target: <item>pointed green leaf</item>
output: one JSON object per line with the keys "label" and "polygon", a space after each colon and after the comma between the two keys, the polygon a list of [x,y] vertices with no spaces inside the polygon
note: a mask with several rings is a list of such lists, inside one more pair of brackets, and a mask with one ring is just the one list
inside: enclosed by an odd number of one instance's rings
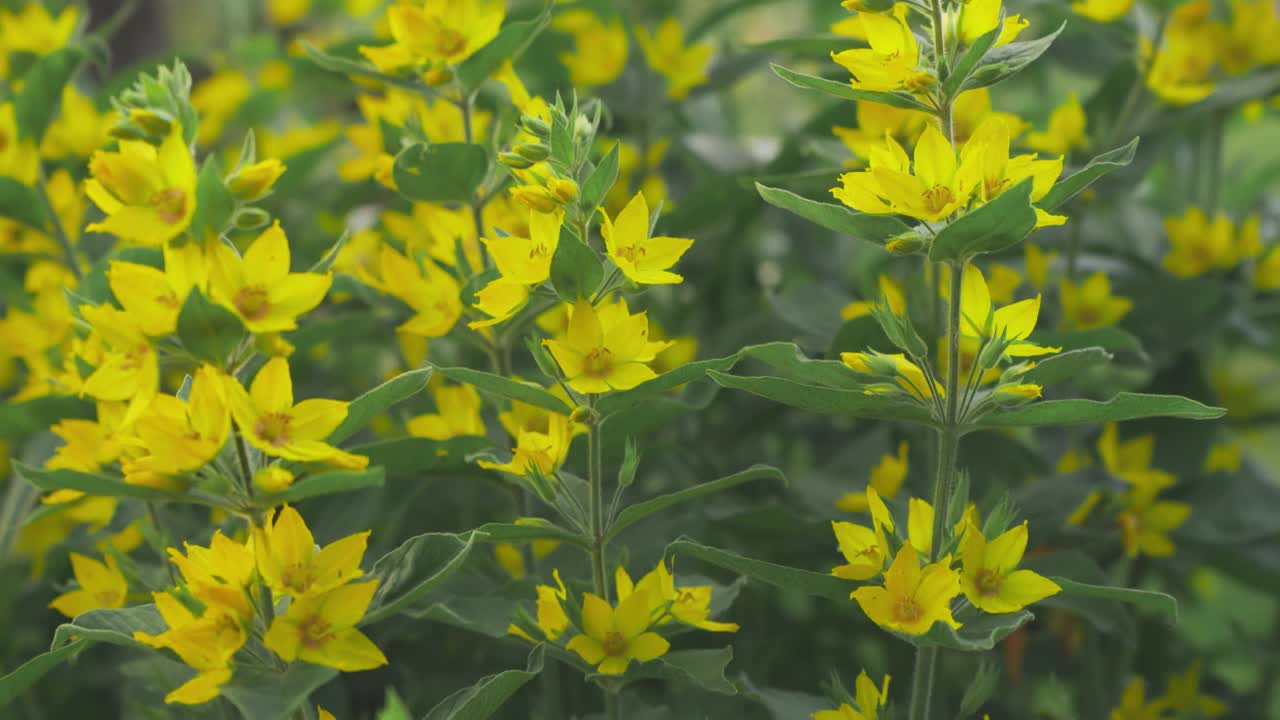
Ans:
{"label": "pointed green leaf", "polygon": [[1030,199],[1033,183],[1028,177],[1016,186],[1003,192],[993,200],[962,216],[942,229],[932,241],[929,251],[930,261],[939,262],[966,260],[977,254],[995,252],[1019,243],[1027,237],[1036,225],[1036,214]]}
{"label": "pointed green leaf", "polygon": [[743,348],[742,355],[765,363],[781,378],[802,383],[824,386],[829,386],[851,390],[862,390],[863,384],[856,374],[842,362],[834,360],[815,360],[808,358],[796,344],[785,342],[773,342]]}
{"label": "pointed green leaf", "polygon": [[292,503],[305,499],[325,495],[349,492],[364,489],[380,487],[384,484],[384,468],[375,466],[362,470],[332,470],[306,476],[296,481],[279,493],[257,495],[254,500],[262,507],[274,507],[287,503]]}
{"label": "pointed green leaf", "polygon": [[221,160],[214,158],[208,158],[198,174],[196,188],[196,203],[189,230],[190,235],[200,241],[207,237],[218,237],[228,228],[237,205],[236,199],[225,185]]}
{"label": "pointed green leaf", "polygon": [[952,69],[943,84],[943,91],[945,96],[953,98],[958,95],[961,86],[984,58],[1003,32],[1003,17],[995,27],[974,41],[966,50]]}
{"label": "pointed green leaf", "polygon": [[994,48],[986,55],[969,76],[960,86],[961,91],[974,89],[993,85],[1017,73],[1040,57],[1050,46],[1067,25],[1064,21],[1055,32],[1034,40],[1019,42],[1013,42]]}
{"label": "pointed green leaf", "polygon": [[859,101],[866,101],[934,114],[933,108],[909,94],[900,92],[880,92],[854,89],[848,84],[795,72],[775,64],[771,64],[772,70],[782,78],[793,85],[805,89],[813,90],[846,100]]}
{"label": "pointed green leaf", "polygon": [[336,670],[328,667],[299,662],[290,664],[283,673],[252,667],[237,667],[231,681],[221,688],[221,694],[247,718],[261,718],[265,720],[285,720],[295,717],[297,711],[310,705],[309,695],[338,675]]}
{"label": "pointed green leaf", "polygon": [[460,367],[435,368],[436,372],[452,380],[472,385],[478,389],[511,400],[518,401],[568,416],[573,410],[560,399],[540,386],[533,383],[516,380],[486,372]]}
{"label": "pointed green leaf", "polygon": [[34,229],[47,232],[47,218],[43,201],[38,191],[12,177],[0,176],[0,217],[11,219]]}
{"label": "pointed green leaf", "polygon": [[745,483],[765,479],[774,479],[786,484],[786,479],[782,472],[776,468],[761,465],[724,477],[660,496],[629,506],[620,512],[606,533],[606,541],[611,540],[628,527],[655,513],[662,511],[672,506],[721,492]]}
{"label": "pointed green leaf", "polygon": [[470,455],[495,448],[495,444],[487,438],[478,436],[460,436],[444,440],[438,440],[422,437],[409,437],[380,441],[350,448],[350,452],[368,457],[371,465],[382,467],[388,476],[418,476],[433,473],[451,472],[470,467],[471,463],[467,459]]}
{"label": "pointed green leaf", "polygon": [[550,271],[550,278],[555,291],[563,301],[573,304],[580,299],[591,297],[599,287],[604,274],[603,265],[597,253],[582,241],[566,226],[562,230],[552,261]]}
{"label": "pointed green leaf", "polygon": [[348,405],[346,418],[329,436],[326,440],[329,444],[336,444],[348,438],[390,407],[423,391],[432,373],[432,368],[421,368],[400,374],[357,398]]}
{"label": "pointed green leaf", "polygon": [[243,340],[246,330],[240,318],[228,309],[211,301],[197,288],[192,288],[184,302],[177,320],[176,332],[184,347],[198,358],[217,366],[224,365]]}
{"label": "pointed green leaf", "polygon": [[1036,366],[1022,376],[1020,382],[1047,385],[1063,382],[1077,377],[1092,368],[1107,364],[1112,358],[1111,354],[1101,348],[1093,347],[1063,352],[1038,361]]}
{"label": "pointed green leaf", "polygon": [[1100,178],[1118,168],[1126,166],[1132,162],[1140,139],[1136,137],[1125,145],[1094,157],[1084,168],[1057,182],[1039,202],[1038,206],[1048,211],[1052,211],[1066,202]]}
{"label": "pointed green leaf", "polygon": [[544,649],[541,645],[534,648],[528,658],[525,670],[509,670],[485,677],[470,687],[456,692],[448,697],[430,711],[422,720],[486,720],[494,715],[508,699],[542,671],[544,663]]}
{"label": "pointed green leaf", "polygon": [[761,197],[770,204],[793,213],[820,226],[856,239],[882,246],[895,237],[910,232],[911,228],[894,216],[858,213],[842,205],[810,200],[785,190],[756,183],[756,188]]}
{"label": "pointed green leaf", "polygon": [[737,695],[737,687],[726,676],[726,670],[733,657],[732,646],[715,649],[680,650],[668,653],[660,658],[662,673],[667,679],[690,684],[705,690],[725,695]]}
{"label": "pointed green leaf", "polygon": [[956,620],[963,625],[957,630],[941,622],[937,622],[923,635],[912,635],[896,632],[891,633],[918,647],[935,646],[965,652],[982,652],[991,650],[1002,640],[1018,628],[1034,619],[1034,615],[1025,610],[1004,614],[986,614],[971,607],[956,615]]}
{"label": "pointed green leaf", "polygon": [[748,558],[720,549],[703,545],[687,539],[680,539],[666,546],[666,557],[691,557],[782,589],[794,590],[840,602],[848,602],[850,593],[857,587],[856,583],[835,576]]}
{"label": "pointed green leaf", "polygon": [[79,640],[36,656],[0,678],[0,708],[22,696],[37,682],[51,670],[67,660],[88,645],[88,640]]}
{"label": "pointed green leaf", "polygon": [[587,539],[569,531],[548,521],[524,524],[488,523],[475,529],[477,542],[494,543],[525,543],[546,540],[569,543],[587,549],[592,545]]}
{"label": "pointed green leaf", "polygon": [[602,415],[607,417],[634,407],[648,399],[658,396],[686,384],[706,377],[709,372],[728,370],[738,361],[739,355],[732,355],[726,357],[697,361],[680,366],[628,390],[611,393],[600,398],[597,404],[597,411]]}
{"label": "pointed green leaf", "polygon": [[619,153],[620,143],[615,143],[611,149],[601,159],[599,163],[592,171],[583,184],[580,203],[580,207],[586,212],[593,212],[603,201],[608,192],[616,182],[619,170]]}
{"label": "pointed green leaf", "polygon": [[39,145],[47,128],[59,111],[63,89],[86,56],[86,51],[81,47],[70,45],[38,57],[23,77],[23,88],[14,101],[14,111],[17,125],[21,136]]}
{"label": "pointed green leaf", "polygon": [[79,640],[138,648],[147,648],[133,638],[136,631],[156,636],[167,629],[167,625],[153,603],[114,609],[97,609],[81,614],[71,622],[60,625],[55,631],[51,649],[56,649],[67,643],[73,643]]}
{"label": "pointed green leaf", "polygon": [[826,387],[801,383],[774,377],[762,376],[745,377],[712,372],[708,376],[723,387],[739,389],[777,402],[823,414],[851,417],[906,421],[932,425],[933,421],[927,410],[921,406],[855,390]]}
{"label": "pointed green leaf", "polygon": [[1059,426],[1130,420],[1153,417],[1171,417],[1191,419],[1215,419],[1227,413],[1225,409],[1206,405],[1190,399],[1178,396],[1120,393],[1106,402],[1080,399],[1052,400],[1033,403],[1011,410],[989,414],[979,420],[978,427]]}
{"label": "pointed green leaf", "polygon": [[93,496],[120,497],[127,497],[152,500],[184,501],[185,496],[180,493],[147,486],[130,484],[119,478],[67,469],[38,469],[16,461],[12,464],[17,473],[33,485],[43,490],[52,491],[64,489],[77,490]]}
{"label": "pointed green leaf", "polygon": [[466,203],[471,201],[488,171],[488,156],[484,147],[475,144],[455,142],[449,143],[416,144],[404,149],[396,156],[393,168],[393,177],[400,194],[411,201],[441,203]]}
{"label": "pointed green leaf", "polygon": [[394,615],[439,586],[461,567],[472,549],[477,538],[475,533],[460,535],[441,533],[427,533],[411,538],[378,560],[369,574],[369,579],[378,581],[378,586],[368,611],[359,624],[368,625]]}
{"label": "pointed green leaf", "polygon": [[477,88],[502,65],[505,60],[516,60],[533,41],[549,24],[551,17],[551,6],[547,5],[539,15],[530,20],[507,23],[492,40],[461,63],[457,70],[457,76],[463,87],[470,90]]}

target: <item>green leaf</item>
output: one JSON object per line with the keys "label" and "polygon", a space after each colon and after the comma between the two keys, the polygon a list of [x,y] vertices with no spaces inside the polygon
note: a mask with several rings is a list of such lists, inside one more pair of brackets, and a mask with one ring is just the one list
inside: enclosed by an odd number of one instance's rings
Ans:
{"label": "green leaf", "polygon": [[1052,347],[1061,347],[1066,351],[1096,347],[1114,353],[1125,353],[1144,354],[1143,348],[1137,338],[1128,332],[1116,327],[1104,327],[1084,330],[1036,330],[1028,339],[1038,345]]}
{"label": "green leaf", "polygon": [[384,412],[390,407],[423,391],[432,373],[432,368],[421,368],[400,374],[357,398],[348,405],[346,418],[329,436],[326,440],[329,444],[336,444],[349,437],[369,423],[373,418]]}
{"label": "green leaf", "polygon": [[1055,32],[1035,40],[1020,42],[1014,42],[992,49],[964,82],[960,86],[961,91],[989,86],[997,83],[1015,74],[1039,58],[1049,47],[1066,26],[1065,21]]}
{"label": "green leaf", "polygon": [[742,377],[710,371],[709,376],[717,383],[724,387],[743,390],[761,397],[795,407],[829,415],[915,422],[932,425],[933,421],[927,410],[919,405],[868,394],[862,391],[818,386],[767,376]]}
{"label": "green leaf", "polygon": [[114,609],[99,609],[86,612],[77,617],[71,622],[60,625],[55,631],[51,649],[56,649],[68,643],[84,640],[127,647],[142,648],[147,647],[134,640],[134,633],[139,631],[156,636],[167,629],[167,625],[153,603]]}
{"label": "green leaf", "polygon": [[492,40],[469,57],[458,66],[457,77],[465,89],[472,90],[480,86],[507,59],[516,60],[533,41],[549,24],[551,17],[550,5],[547,5],[540,14],[531,20],[507,23]]}
{"label": "green leaf", "polygon": [[569,303],[574,303],[581,298],[590,298],[600,285],[604,272],[603,265],[597,253],[572,233],[567,226],[562,229],[556,250],[553,256],[550,271],[551,282],[561,299]]}
{"label": "green leaf", "polygon": [[338,257],[343,248],[345,247],[352,235],[350,229],[346,229],[325,254],[314,264],[309,268],[307,272],[314,273],[324,273],[329,271]]}
{"label": "green leaf", "polygon": [[1022,376],[1020,382],[1047,385],[1063,382],[1076,377],[1094,367],[1107,364],[1113,356],[1102,348],[1092,347],[1063,352],[1038,361],[1036,366]]}
{"label": "green leaf", "polygon": [[207,299],[198,288],[192,288],[182,306],[178,318],[176,331],[185,348],[198,358],[221,367],[241,343],[246,330],[240,318],[228,309]]}
{"label": "green leaf", "polygon": [[540,386],[533,383],[516,380],[486,372],[460,367],[435,368],[436,372],[450,379],[471,385],[479,389],[507,399],[522,402],[568,416],[573,410],[560,399]]}
{"label": "green leaf", "polygon": [[772,70],[783,79],[798,87],[817,91],[846,100],[866,101],[935,114],[934,108],[906,93],[896,92],[879,92],[853,89],[848,83],[842,83],[795,72],[775,64],[771,64]]}
{"label": "green leaf", "polygon": [[368,457],[371,465],[381,466],[389,476],[406,476],[455,471],[469,467],[468,456],[494,448],[494,443],[487,438],[478,436],[460,436],[441,441],[422,437],[408,437],[382,441],[350,448],[350,452]]}
{"label": "green leaf", "polygon": [[256,499],[262,507],[273,507],[323,495],[335,494],[383,486],[385,477],[384,467],[371,467],[364,470],[334,470],[306,476],[295,482],[279,493],[258,495]]}
{"label": "green leaf", "polygon": [[1030,199],[1033,183],[1032,178],[1027,178],[1014,187],[1003,192],[993,200],[959,218],[942,229],[932,241],[929,252],[930,261],[938,262],[966,260],[976,254],[996,252],[1016,244],[1025,239],[1036,226],[1036,214]]}
{"label": "green leaf", "polygon": [[376,562],[368,577],[379,582],[369,610],[359,624],[368,625],[394,615],[440,585],[461,567],[474,546],[476,534],[457,535],[444,533],[427,533],[411,538]]}
{"label": "green leaf", "polygon": [[189,231],[191,236],[198,242],[209,236],[219,237],[229,225],[237,204],[235,198],[225,184],[220,159],[210,158],[205,161],[197,179],[196,190],[196,204]]}
{"label": "green leaf", "polygon": [[77,397],[61,395],[48,395],[21,402],[6,402],[0,405],[0,437],[7,437],[45,430],[51,425],[62,419],[74,418],[79,419],[93,418],[95,411],[92,403]]}
{"label": "green leaf", "polygon": [[310,705],[309,698],[310,694],[338,675],[336,669],[302,662],[294,662],[282,673],[251,667],[237,667],[231,681],[221,688],[221,694],[237,708],[245,718],[261,718],[265,720],[282,720],[293,717],[297,710]]}
{"label": "green leaf", "polygon": [[589,212],[593,212],[603,201],[608,192],[616,182],[619,170],[619,143],[615,143],[611,149],[604,156],[583,183],[580,203],[580,207]]}
{"label": "green leaf", "polygon": [[849,367],[842,362],[833,360],[815,360],[808,358],[795,343],[774,342],[745,347],[741,352],[742,356],[763,362],[782,378],[802,383],[829,386],[852,390],[862,390],[863,384]]}
{"label": "green leaf", "polygon": [[67,660],[88,645],[88,640],[79,640],[36,656],[21,665],[11,672],[0,678],[0,709],[20,697],[51,670]]}
{"label": "green leaf", "polygon": [[1178,606],[1176,598],[1166,593],[1129,588],[1090,584],[1058,576],[1049,576],[1049,578],[1058,584],[1065,593],[1086,597],[1117,601],[1127,603],[1151,612],[1163,615],[1171,622],[1176,623],[1178,616]]}
{"label": "green leaf", "polygon": [[969,46],[949,74],[943,84],[943,91],[946,97],[953,98],[959,94],[959,89],[994,45],[1003,31],[1003,22],[998,22],[994,28],[977,39]]}
{"label": "green leaf", "polygon": [[375,718],[375,720],[414,720],[403,700],[393,687],[387,686],[386,691],[384,705]]}
{"label": "green leaf", "polygon": [[655,513],[659,512],[675,505],[718,493],[748,482],[764,479],[774,479],[786,484],[786,479],[782,472],[774,467],[759,465],[734,474],[657,497],[629,506],[622,510],[610,526],[606,535],[606,541],[611,540],[628,527]]}
{"label": "green leaf", "polygon": [[877,215],[855,212],[841,205],[810,200],[785,190],[756,183],[756,188],[761,197],[769,204],[791,212],[818,225],[856,239],[882,246],[890,240],[911,230],[905,223],[890,215]]}
{"label": "green leaf", "polygon": [[694,685],[708,691],[726,695],[736,695],[738,691],[736,686],[726,678],[726,670],[733,657],[732,646],[716,649],[705,649],[683,650],[668,653],[660,658],[662,673],[667,679]]}
{"label": "green leaf", "polygon": [[14,101],[14,109],[17,125],[21,136],[39,145],[48,126],[52,121],[60,108],[63,87],[67,84],[87,54],[83,48],[76,46],[67,46],[39,57],[23,77],[23,88]]}
{"label": "green leaf", "polygon": [[493,716],[507,700],[532,679],[542,672],[544,661],[544,648],[539,644],[529,655],[525,670],[509,670],[485,677],[471,687],[455,692],[432,709],[422,720],[485,720]]}
{"label": "green leaf", "polygon": [[400,194],[411,201],[441,203],[468,203],[474,198],[476,190],[484,180],[488,170],[488,158],[486,150],[480,144],[452,143],[415,144],[404,149],[396,156],[393,168],[393,176]]}
{"label": "green leaf", "polygon": [[1178,396],[1138,394],[1124,392],[1105,402],[1081,399],[1053,400],[1037,402],[1007,411],[992,413],[981,418],[977,424],[981,427],[1058,426],[1130,420],[1153,417],[1171,417],[1191,419],[1213,419],[1225,415],[1226,409],[1208,406],[1196,401]]}
{"label": "green leaf", "polygon": [[11,219],[38,230],[47,231],[45,206],[39,191],[11,177],[0,176],[0,217]]}
{"label": "green leaf", "polygon": [[[1130,612],[1118,600],[1093,597],[1063,591],[1042,599],[1037,605],[1064,610],[1085,619],[1100,632],[1120,639],[1131,648],[1137,641],[1136,626]],[[1049,578],[1067,577],[1093,585],[1105,585],[1107,579],[1105,573],[1091,557],[1077,550],[1055,552],[1024,559],[1022,566]]]}
{"label": "green leaf", "polygon": [[925,634],[916,636],[895,632],[893,634],[918,647],[927,646],[936,646],[964,652],[981,652],[988,651],[1015,630],[1033,619],[1035,615],[1025,610],[1004,614],[987,614],[972,608],[968,608],[957,615],[956,620],[963,625],[957,630],[941,622],[936,622]]}
{"label": "green leaf", "polygon": [[140,485],[130,484],[119,478],[87,473],[68,469],[38,469],[16,461],[12,465],[19,475],[38,488],[48,491],[67,489],[80,491],[93,496],[127,497],[151,500],[161,500],[182,501],[188,497],[172,491]]}
{"label": "green leaf", "polygon": [[418,84],[411,80],[398,78],[382,73],[374,66],[362,60],[342,57],[330,54],[316,47],[308,41],[302,40],[301,44],[307,56],[313,63],[322,68],[330,71],[358,77],[365,77],[410,89],[419,89]]}
{"label": "green leaf", "polygon": [[586,549],[590,549],[590,542],[585,538],[548,521],[525,524],[489,523],[475,529],[477,542],[492,543],[526,543],[535,541],[546,540],[569,543]]}
{"label": "green leaf", "polygon": [[1134,158],[1140,138],[1136,137],[1125,145],[1094,157],[1084,168],[1057,182],[1039,202],[1038,206],[1048,211],[1052,211],[1066,202],[1100,178],[1118,168],[1129,165]]}
{"label": "green leaf", "polygon": [[735,354],[727,357],[703,360],[685,364],[627,390],[608,394],[597,401],[597,411],[602,415],[607,417],[634,407],[649,399],[667,392],[686,384],[704,378],[711,371],[723,371],[732,368],[740,356]]}
{"label": "green leaf", "polygon": [[848,602],[850,594],[858,584],[835,576],[748,558],[720,549],[703,545],[687,539],[679,539],[668,545],[665,553],[667,557],[682,556],[691,557],[782,589],[794,590],[840,602]]}

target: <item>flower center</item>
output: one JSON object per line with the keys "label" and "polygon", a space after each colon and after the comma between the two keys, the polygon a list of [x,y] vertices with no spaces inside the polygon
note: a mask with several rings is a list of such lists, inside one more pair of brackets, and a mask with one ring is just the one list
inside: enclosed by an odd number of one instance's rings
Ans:
{"label": "flower center", "polygon": [[584,359],[584,374],[589,377],[598,378],[606,377],[609,373],[613,366],[612,352],[607,348],[594,348],[588,353]]}
{"label": "flower center", "polygon": [[260,320],[268,314],[270,307],[269,295],[267,289],[259,286],[251,286],[240,289],[234,297],[234,304],[243,317],[249,320]]}
{"label": "flower center", "polygon": [[156,296],[155,301],[160,304],[169,308],[174,309],[179,308],[179,301],[177,295],[170,291],[168,291]]}
{"label": "flower center", "polygon": [[922,614],[921,608],[912,596],[905,596],[898,599],[894,608],[894,615],[896,621],[903,622],[913,622],[919,619]]}
{"label": "flower center", "polygon": [[467,42],[466,37],[461,33],[450,28],[441,28],[437,40],[437,50],[443,55],[447,57],[455,55],[461,52],[465,49]]}
{"label": "flower center", "polygon": [[101,606],[114,608],[120,605],[121,596],[119,592],[112,590],[105,590],[94,593],[94,597]]}
{"label": "flower center", "polygon": [[550,254],[545,244],[537,242],[529,252],[529,259],[532,260],[538,258],[545,258]]}
{"label": "flower center", "polygon": [[620,633],[615,630],[605,633],[602,643],[603,648],[607,656],[616,657],[621,656],[627,651],[627,642],[625,637]]}
{"label": "flower center", "polygon": [[950,187],[939,185],[934,185],[923,194],[923,199],[925,207],[929,212],[937,214],[954,201],[954,196]]}
{"label": "flower center", "polygon": [[270,413],[262,416],[258,419],[255,429],[257,435],[272,445],[278,447],[288,444],[289,440],[289,425],[292,418],[286,413]]}
{"label": "flower center", "polygon": [[976,579],[976,584],[980,594],[989,596],[997,594],[1003,581],[1003,576],[997,569],[983,568],[977,572]]}
{"label": "flower center", "polygon": [[179,188],[168,188],[152,193],[149,199],[149,204],[157,213],[161,220],[170,225],[174,225],[184,220],[187,205],[185,192]]}
{"label": "flower center", "polygon": [[632,264],[635,264],[646,255],[646,248],[634,246],[626,246],[617,248],[617,255]]}
{"label": "flower center", "polygon": [[318,616],[311,616],[299,623],[298,630],[302,644],[309,649],[318,649],[322,647],[333,637],[330,623]]}
{"label": "flower center", "polygon": [[292,563],[284,568],[281,574],[281,582],[283,585],[296,593],[301,594],[308,588],[312,580],[309,570],[309,566],[301,563]]}

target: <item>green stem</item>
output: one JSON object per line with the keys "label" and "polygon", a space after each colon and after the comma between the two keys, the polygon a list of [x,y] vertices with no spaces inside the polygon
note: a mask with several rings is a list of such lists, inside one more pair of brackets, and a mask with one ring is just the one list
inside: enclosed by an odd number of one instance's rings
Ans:
{"label": "green stem", "polygon": [[621,709],[618,695],[612,692],[606,691],[605,698],[605,702],[606,716],[607,720],[620,720],[621,716]]}
{"label": "green stem", "polygon": [[59,216],[53,206],[47,190],[47,178],[41,163],[38,188],[45,211],[51,224],[56,238],[65,256],[66,264],[78,281],[84,278],[73,246],[67,234]]}
{"label": "green stem", "polygon": [[243,436],[237,433],[235,436],[235,441],[237,453],[245,491],[247,496],[252,498],[254,494],[254,474],[252,470],[246,445]]}
{"label": "green stem", "polygon": [[605,564],[605,541],[603,489],[603,453],[600,422],[594,415],[595,400],[593,396],[590,404],[592,411],[588,435],[589,455],[589,496],[590,530],[592,537],[592,559],[593,581],[595,593],[605,600],[609,602],[608,581]]}

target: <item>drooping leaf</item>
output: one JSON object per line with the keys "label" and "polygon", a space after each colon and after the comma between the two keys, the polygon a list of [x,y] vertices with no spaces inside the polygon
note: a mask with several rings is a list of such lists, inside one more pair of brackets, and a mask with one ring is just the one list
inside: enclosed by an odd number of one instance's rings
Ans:
{"label": "drooping leaf", "polygon": [[409,539],[376,562],[368,577],[379,582],[368,611],[361,621],[360,625],[368,625],[392,616],[421,598],[446,580],[461,567],[474,546],[476,533],[458,535],[443,533],[426,533]]}
{"label": "drooping leaf", "polygon": [[662,673],[667,679],[690,684],[707,691],[725,695],[735,695],[738,691],[736,686],[726,676],[726,670],[733,657],[732,646],[716,649],[704,649],[682,650],[671,652],[660,658]]}
{"label": "drooping leaf", "polygon": [[512,543],[523,543],[546,540],[569,543],[587,549],[591,546],[586,538],[546,521],[538,523],[521,524],[489,523],[476,528],[476,540],[480,542],[493,543],[503,542]]}
{"label": "drooping leaf", "polygon": [[667,557],[692,557],[781,589],[794,590],[840,602],[848,602],[850,594],[858,585],[850,581],[830,575],[748,558],[720,549],[703,545],[687,539],[679,539],[668,545],[666,551]]}
{"label": "drooping leaf", "polygon": [[452,203],[466,203],[472,201],[476,190],[484,180],[488,169],[487,153],[483,146],[467,143],[448,143],[416,144],[404,149],[396,156],[393,168],[393,176],[400,194],[414,202]]}
{"label": "drooping leaf", "polygon": [[957,261],[970,258],[976,254],[996,252],[1012,246],[1024,240],[1036,225],[1036,215],[1030,199],[1033,181],[1029,177],[984,205],[962,216],[939,231],[930,246],[929,257],[934,262]]}
{"label": "drooping leaf", "polygon": [[192,288],[182,306],[177,321],[176,331],[185,348],[198,358],[217,366],[224,365],[243,339],[246,329],[239,317],[228,309],[211,301],[197,288]]}
{"label": "drooping leaf", "polygon": [[848,84],[795,72],[775,64],[771,64],[772,71],[794,86],[819,92],[846,100],[857,101],[866,101],[934,114],[933,108],[909,94],[901,92],[881,92],[854,89]]}
{"label": "drooping leaf", "polygon": [[424,716],[423,720],[488,720],[513,695],[527,683],[542,672],[544,661],[544,646],[538,646],[530,653],[524,670],[509,670],[485,677],[471,687],[460,690],[449,696]]}
{"label": "drooping leaf", "polygon": [[1004,614],[987,614],[970,608],[957,614],[956,620],[963,625],[957,630],[941,622],[935,622],[928,632],[918,636],[895,632],[893,634],[918,647],[931,645],[964,652],[981,652],[988,651],[1015,630],[1034,619],[1034,615],[1025,610]]}
{"label": "drooping leaf", "polygon": [[79,640],[136,648],[147,648],[133,638],[136,631],[156,636],[167,629],[167,625],[154,604],[144,604],[120,608],[91,610],[80,615],[71,622],[60,625],[55,631],[50,649],[56,649],[67,643],[73,643]]}
{"label": "drooping leaf", "polygon": [[485,372],[462,367],[437,367],[436,372],[455,381],[465,383],[503,398],[518,401],[558,413],[568,415],[573,411],[562,400],[536,384],[516,380]]}
{"label": "drooping leaf", "polygon": [[1087,165],[1071,175],[1057,182],[1037,204],[1046,211],[1052,211],[1066,202],[1100,178],[1118,168],[1129,165],[1134,158],[1140,138],[1136,137],[1125,145],[1094,157]]}
{"label": "drooping leaf", "polygon": [[803,218],[828,229],[855,239],[882,246],[890,240],[911,230],[905,223],[893,216],[858,213],[842,205],[820,202],[807,199],[788,191],[756,183],[756,188],[761,197],[769,204],[791,212]]}
{"label": "drooping leaf", "polygon": [[331,444],[336,444],[349,437],[369,423],[373,418],[384,412],[390,407],[423,391],[432,373],[432,368],[421,368],[400,374],[357,398],[348,405],[346,418],[329,436],[326,441]]}
{"label": "drooping leaf", "polygon": [[992,413],[981,418],[977,424],[982,427],[1052,426],[1071,425],[1130,420],[1153,417],[1173,417],[1191,419],[1215,419],[1225,414],[1225,409],[1209,406],[1187,398],[1176,396],[1127,393],[1120,393],[1106,402],[1081,399],[1053,400],[1037,402],[1007,411]]}
{"label": "drooping leaf", "polygon": [[628,527],[655,513],[662,511],[675,505],[711,495],[755,480],[774,479],[786,484],[786,478],[779,469],[767,466],[755,466],[746,470],[724,477],[650,499],[627,507],[620,512],[610,527],[606,535],[606,540],[611,540]]}
{"label": "drooping leaf", "polygon": [[802,383],[824,386],[829,386],[851,390],[861,390],[862,383],[850,368],[839,361],[809,359],[795,343],[774,342],[745,347],[741,352],[743,356],[766,363],[779,377]]}

